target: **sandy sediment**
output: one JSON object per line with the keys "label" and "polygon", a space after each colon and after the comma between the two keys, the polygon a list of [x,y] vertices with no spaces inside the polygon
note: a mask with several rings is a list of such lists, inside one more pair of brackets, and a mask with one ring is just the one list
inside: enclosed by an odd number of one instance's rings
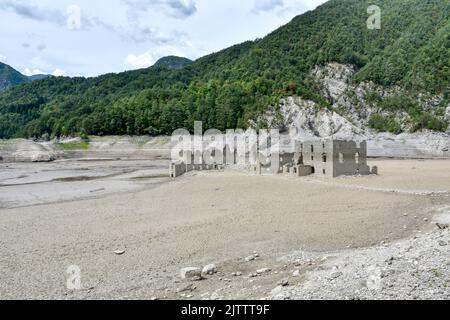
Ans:
{"label": "sandy sediment", "polygon": [[[283,176],[254,176],[236,172],[209,172],[189,174],[179,179],[159,184],[150,189],[118,192],[97,196],[91,199],[69,201],[0,210],[0,298],[90,299],[99,298],[259,298],[269,296],[279,281],[291,275],[293,268],[277,258],[299,251],[322,253],[377,246],[382,242],[388,243],[411,237],[418,232],[427,229],[440,208],[450,204],[450,161],[379,160],[374,163],[380,167],[380,176],[346,177],[330,180],[311,177],[297,179]],[[219,273],[195,284],[195,289],[184,291],[186,284],[179,277],[180,269],[186,267],[201,267],[211,263],[217,264]],[[82,290],[67,290],[67,267],[77,265],[81,269]],[[273,271],[255,277],[256,270],[267,267]],[[291,279],[291,285],[302,285],[304,277]],[[256,260],[246,262],[245,258],[256,253]],[[307,272],[311,267],[305,264],[299,272]],[[121,255],[114,254],[116,250],[126,251]],[[75,182],[65,181],[67,187]]]}

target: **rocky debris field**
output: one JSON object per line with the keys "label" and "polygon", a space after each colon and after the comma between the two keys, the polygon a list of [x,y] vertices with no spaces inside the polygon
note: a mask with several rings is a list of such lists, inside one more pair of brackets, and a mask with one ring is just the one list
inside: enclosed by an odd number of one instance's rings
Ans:
{"label": "rocky debris field", "polygon": [[198,266],[181,269],[181,278],[174,281],[176,289],[166,289],[164,296],[152,299],[194,299],[209,300],[232,299],[313,300],[407,300],[450,299],[450,232],[448,223],[433,223],[427,232],[420,232],[412,238],[389,244],[383,243],[375,247],[337,252],[318,253],[306,252],[296,252],[277,259],[262,257],[257,253],[245,258],[239,263],[234,263],[234,268],[248,271],[244,274],[240,271],[229,273],[231,265],[227,264],[206,266],[203,271]]}
{"label": "rocky debris field", "polygon": [[[408,299],[441,299],[446,300],[450,298],[450,233],[448,229],[448,224],[440,224],[433,231],[418,235],[410,239],[391,244],[384,244],[377,247],[337,253],[315,257],[318,266],[304,275],[305,281],[299,285],[283,287],[279,286],[274,289],[270,295],[270,299],[343,299],[348,300],[371,299]],[[295,254],[285,258],[292,263],[302,258]]]}

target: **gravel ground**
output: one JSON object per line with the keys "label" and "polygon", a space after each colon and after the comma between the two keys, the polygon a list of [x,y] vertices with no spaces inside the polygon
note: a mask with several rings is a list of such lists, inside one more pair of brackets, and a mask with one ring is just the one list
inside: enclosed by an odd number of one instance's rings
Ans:
{"label": "gravel ground", "polygon": [[[448,246],[441,246],[438,241],[448,242],[448,231],[438,231],[432,223],[434,218],[446,220],[450,201],[450,161],[406,161],[384,160],[376,162],[380,169],[380,176],[346,177],[330,180],[311,177],[298,179],[280,176],[254,176],[233,172],[212,172],[194,173],[172,181],[158,184],[149,189],[96,195],[84,200],[66,199],[62,202],[0,209],[0,299],[244,299],[289,297],[293,299],[322,298],[404,298],[417,285],[411,296],[439,298],[446,298],[448,274]],[[206,275],[202,281],[191,282],[181,279],[179,270],[189,267],[201,268],[210,264],[216,264],[216,273]],[[81,278],[80,290],[68,289],[67,282],[73,266],[79,267]],[[53,182],[34,183],[36,193],[51,194],[48,188]],[[57,182],[77,195],[77,181],[66,180]],[[381,289],[369,290],[372,279],[375,284],[381,284]],[[88,184],[80,191],[92,189]]]}
{"label": "gravel ground", "polygon": [[[418,235],[411,239],[400,241],[392,244],[382,245],[373,248],[331,253],[324,255],[296,253],[284,258],[291,264],[300,261],[306,256],[310,256],[310,261],[319,265],[314,270],[306,272],[304,281],[300,285],[281,287],[276,287],[270,295],[270,299],[320,299],[371,300],[400,299],[404,300],[419,299],[439,299],[446,300],[450,299],[450,233],[448,229],[442,230],[435,226],[433,231]],[[448,218],[450,218],[450,207],[446,207]]]}

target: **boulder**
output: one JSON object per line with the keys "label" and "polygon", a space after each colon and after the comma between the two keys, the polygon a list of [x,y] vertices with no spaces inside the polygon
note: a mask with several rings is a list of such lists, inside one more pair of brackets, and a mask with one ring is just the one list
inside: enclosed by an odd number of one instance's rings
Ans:
{"label": "boulder", "polygon": [[180,274],[182,279],[194,281],[197,281],[202,279],[201,270],[200,268],[194,267],[192,267],[182,268]]}
{"label": "boulder", "polygon": [[206,266],[205,266],[202,271],[203,274],[208,275],[212,275],[216,273],[217,273],[217,268],[215,264],[210,264]]}

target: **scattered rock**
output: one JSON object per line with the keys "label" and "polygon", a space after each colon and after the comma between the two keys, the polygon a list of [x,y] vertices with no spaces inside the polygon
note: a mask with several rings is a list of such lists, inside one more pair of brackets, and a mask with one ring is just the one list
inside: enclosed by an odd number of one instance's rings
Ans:
{"label": "scattered rock", "polygon": [[216,273],[217,273],[217,268],[215,264],[210,264],[206,266],[205,266],[202,271],[203,274],[208,275],[212,275]]}
{"label": "scattered rock", "polygon": [[300,275],[300,270],[295,270],[292,275],[294,277],[299,277]]}
{"label": "scattered rock", "polygon": [[258,269],[257,272],[257,274],[261,274],[268,273],[272,270],[269,268],[261,268],[263,269]]}
{"label": "scattered rock", "polygon": [[436,223],[436,225],[440,230],[444,230],[449,228],[449,225],[447,224]]}
{"label": "scattered rock", "polygon": [[193,285],[193,284],[189,284],[185,286],[177,289],[176,291],[177,293],[188,292],[188,291],[191,292],[195,290],[196,290],[196,286]]}
{"label": "scattered rock", "polygon": [[341,272],[335,272],[330,275],[330,279],[331,279],[333,280],[338,278],[342,276],[344,274]]}
{"label": "scattered rock", "polygon": [[289,281],[288,279],[284,279],[280,281],[279,280],[278,285],[279,285],[283,287],[285,287],[289,285]]}
{"label": "scattered rock", "polygon": [[202,280],[201,270],[200,268],[192,267],[182,268],[180,274],[181,274],[181,278],[184,279],[193,281],[197,281]]}
{"label": "scattered rock", "polygon": [[255,260],[255,256],[253,255],[246,257],[245,260],[247,262],[254,261]]}
{"label": "scattered rock", "polygon": [[114,251],[114,254],[118,255],[122,255],[125,254],[126,251],[124,250],[118,250]]}
{"label": "scattered rock", "polygon": [[440,246],[447,246],[448,245],[447,242],[446,242],[442,240],[440,240],[439,243]]}

